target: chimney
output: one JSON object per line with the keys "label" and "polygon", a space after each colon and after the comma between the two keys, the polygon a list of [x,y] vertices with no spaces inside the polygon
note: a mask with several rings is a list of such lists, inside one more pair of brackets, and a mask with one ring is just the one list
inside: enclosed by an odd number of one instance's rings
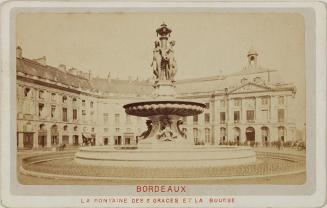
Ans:
{"label": "chimney", "polygon": [[59,70],[66,72],[66,65],[62,64],[61,63],[58,67]]}
{"label": "chimney", "polygon": [[32,59],[35,61],[44,66],[46,65],[46,56],[43,56],[43,57],[35,59]]}
{"label": "chimney", "polygon": [[16,58],[22,58],[22,48],[19,46],[17,46],[16,49]]}

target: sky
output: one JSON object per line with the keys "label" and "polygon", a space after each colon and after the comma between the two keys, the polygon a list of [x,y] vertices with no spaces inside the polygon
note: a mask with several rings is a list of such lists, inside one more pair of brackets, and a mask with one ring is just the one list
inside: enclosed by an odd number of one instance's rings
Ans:
{"label": "sky", "polygon": [[[251,47],[258,51],[258,64],[263,67],[279,70],[283,81],[295,84],[297,89],[296,100],[299,105],[295,106],[298,112],[304,112],[305,106],[304,45],[304,19],[300,14],[292,13],[253,13],[183,12],[175,13],[163,12],[159,13],[143,12],[120,12],[118,13],[24,13],[17,15],[16,24],[17,45],[21,46],[23,50],[23,56],[31,59],[46,56],[48,65],[56,66],[63,64],[85,71],[91,71],[93,76],[106,77],[110,71],[112,78],[129,79],[127,77],[144,79],[152,77],[151,65],[154,43],[157,38],[155,31],[164,21],[172,31],[171,40],[176,40],[175,53],[178,69],[176,79],[194,78],[222,74],[230,74],[238,71],[247,65],[247,52]],[[305,121],[305,115],[299,113],[297,120],[297,126],[301,129]]]}

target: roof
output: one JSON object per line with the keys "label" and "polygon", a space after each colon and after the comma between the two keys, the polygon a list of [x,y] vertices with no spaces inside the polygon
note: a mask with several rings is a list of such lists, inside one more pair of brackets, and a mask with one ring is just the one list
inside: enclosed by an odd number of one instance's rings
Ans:
{"label": "roof", "polygon": [[[130,80],[125,80],[98,78],[93,78],[87,79],[81,76],[72,74],[67,71],[62,70],[58,68],[38,63],[37,61],[24,58],[17,58],[17,72],[19,72],[40,78],[60,83],[65,85],[83,89],[87,89],[91,91],[97,91],[101,93],[128,94],[135,96],[148,95],[152,94],[153,90],[152,83],[148,81]],[[176,85],[176,90],[178,94],[212,92],[223,91],[227,88],[228,90],[233,89],[241,85],[241,79],[245,78],[252,82],[255,78],[260,77],[262,78],[263,85],[272,88],[282,88],[291,87],[296,88],[290,84],[282,84],[281,77],[278,75],[277,70],[273,70],[259,67],[249,71],[246,67],[239,72],[223,76],[221,75],[191,79],[177,80]]]}
{"label": "roof", "polygon": [[46,65],[43,65],[37,62],[29,59],[23,58],[17,58],[16,61],[16,68],[17,72],[21,72],[29,75],[61,83],[70,86],[78,88],[86,89],[90,89],[92,87],[91,86],[88,80],[62,71],[54,67]]}

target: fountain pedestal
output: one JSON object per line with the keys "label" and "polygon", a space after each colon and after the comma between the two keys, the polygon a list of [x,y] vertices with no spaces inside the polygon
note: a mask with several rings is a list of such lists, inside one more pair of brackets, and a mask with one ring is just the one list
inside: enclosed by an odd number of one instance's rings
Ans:
{"label": "fountain pedestal", "polygon": [[182,123],[181,116],[173,115],[159,115],[155,116],[148,117],[152,124],[152,129],[147,138],[141,138],[138,142],[138,149],[159,149],[166,148],[164,149],[171,148],[175,149],[178,148],[188,148],[193,145],[193,141],[187,138],[186,134],[179,127]]}

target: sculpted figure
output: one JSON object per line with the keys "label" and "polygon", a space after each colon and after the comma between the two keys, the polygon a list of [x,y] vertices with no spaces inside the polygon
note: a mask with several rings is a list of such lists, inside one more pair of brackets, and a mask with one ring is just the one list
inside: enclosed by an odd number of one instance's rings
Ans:
{"label": "sculpted figure", "polygon": [[174,78],[177,71],[176,61],[174,55],[174,51],[175,41],[170,41],[168,47],[165,51],[161,49],[159,41],[155,41],[155,47],[153,51],[153,60],[151,66],[153,70],[153,73],[157,81],[158,80],[168,80],[175,81]]}
{"label": "sculpted figure", "polygon": [[156,79],[159,79],[160,75],[160,68],[162,56],[161,55],[160,45],[159,41],[155,41],[155,43],[153,44],[155,44],[153,52],[153,60],[151,66],[153,70],[153,73]]}
{"label": "sculpted figure", "polygon": [[184,123],[183,122],[182,120],[178,120],[177,125],[177,129],[180,134],[183,138],[187,138],[187,137],[186,133],[182,130],[181,130],[180,126]]}
{"label": "sculpted figure", "polygon": [[147,128],[147,130],[143,132],[139,137],[138,135],[138,139],[144,139],[148,137],[151,132],[151,131],[153,127],[152,121],[151,120],[147,120],[146,122]]}
{"label": "sculpted figure", "polygon": [[161,68],[160,72],[161,74],[160,79],[165,80],[169,80],[169,60],[168,51],[169,50],[165,51],[160,50],[161,58]]}
{"label": "sculpted figure", "polygon": [[169,78],[171,81],[175,81],[174,78],[177,71],[177,67],[176,60],[174,56],[174,48],[173,48],[175,45],[175,41],[170,41],[169,44],[168,56],[169,58]]}

